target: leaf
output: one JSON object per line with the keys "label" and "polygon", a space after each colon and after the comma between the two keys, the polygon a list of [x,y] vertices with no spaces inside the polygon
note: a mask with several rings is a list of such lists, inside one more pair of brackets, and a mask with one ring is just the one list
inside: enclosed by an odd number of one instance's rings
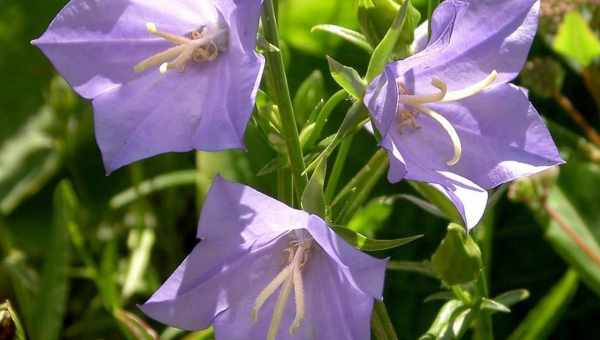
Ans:
{"label": "leaf", "polygon": [[493,300],[499,302],[505,306],[509,307],[527,299],[530,295],[529,291],[525,289],[518,289],[516,290],[512,290],[501,294],[493,298]]}
{"label": "leaf", "polygon": [[162,191],[171,188],[196,184],[197,178],[196,170],[182,170],[157,176],[142,182],[136,187],[129,188],[117,194],[110,200],[109,205],[112,209],[119,209],[136,201],[141,198],[148,196],[156,192]]}
{"label": "leaf", "polygon": [[68,180],[63,180],[58,185],[55,191],[53,200],[54,216],[53,226],[49,234],[41,280],[43,286],[36,299],[35,322],[30,329],[30,334],[32,339],[54,340],[59,338],[66,309],[67,297],[69,286],[69,273],[70,253],[69,234],[70,224],[77,224],[77,216],[79,209],[79,203],[71,184]]}
{"label": "leaf", "polygon": [[127,334],[129,339],[142,340],[158,340],[159,338],[158,334],[147,324],[141,319],[132,313],[121,309],[117,309],[114,313],[114,317],[119,321],[119,325],[126,331],[125,334]]}
{"label": "leaf", "polygon": [[356,99],[360,101],[364,93],[367,85],[356,70],[350,67],[344,65],[338,62],[334,59],[328,56],[327,55],[327,59],[329,66],[330,72],[334,80],[349,94]]}
{"label": "leaf", "polygon": [[[8,300],[1,305],[0,306],[0,338],[4,338],[4,336],[8,335],[7,339],[22,340],[26,340],[26,334],[19,317],[15,310]],[[5,315],[3,316],[3,312]]]}
{"label": "leaf", "polygon": [[460,339],[462,335],[466,332],[474,316],[474,313],[472,309],[464,305],[464,303],[458,300],[450,300],[442,306],[432,324],[425,334],[418,339],[421,340],[445,340]]}
{"label": "leaf", "polygon": [[327,24],[320,24],[322,25],[317,25],[312,28],[310,32],[327,32],[339,37],[344,40],[353,44],[369,53],[372,53],[373,49],[363,34],[347,28],[335,25]]}
{"label": "leaf", "polygon": [[560,26],[552,47],[559,53],[565,57],[573,60],[583,67],[589,66],[594,60],[600,56],[600,41],[590,28],[581,14],[577,11],[570,11],[564,18]]}
{"label": "leaf", "polygon": [[455,294],[451,292],[447,291],[443,291],[431,294],[424,299],[424,303],[435,301],[449,301],[455,298]]}
{"label": "leaf", "polygon": [[371,57],[365,78],[367,82],[372,81],[377,75],[383,71],[384,67],[390,60],[397,44],[402,34],[408,14],[408,10],[411,6],[410,1],[407,0],[402,4],[386,34],[376,47]]}
{"label": "leaf", "polygon": [[326,205],[324,191],[324,183],[327,169],[327,162],[323,161],[315,170],[312,175],[302,195],[301,202],[302,209],[307,212],[326,218]]}
{"label": "leaf", "polygon": [[323,75],[320,70],[315,70],[301,83],[294,97],[293,102],[294,111],[296,115],[296,119],[298,126],[302,126],[314,109],[321,101],[325,96],[325,87]]}
{"label": "leaf", "polygon": [[393,200],[385,197],[377,198],[372,200],[365,206],[360,208],[354,215],[347,226],[350,229],[368,236],[373,236],[379,230],[384,227],[384,224],[392,213],[393,204]]}
{"label": "leaf", "polygon": [[599,296],[600,294],[600,248],[589,228],[581,217],[576,209],[557,185],[550,192],[547,201],[547,206],[554,216],[550,217],[542,217],[542,224],[544,229],[545,237],[550,243],[557,253],[579,274],[582,281]]}
{"label": "leaf", "polygon": [[373,335],[377,340],[398,340],[394,327],[389,316],[385,305],[383,301],[376,301],[373,307],[373,313],[371,325],[372,325]]}
{"label": "leaf", "polygon": [[332,229],[341,237],[359,250],[368,251],[378,251],[396,248],[410,243],[424,236],[422,235],[418,235],[404,238],[388,240],[379,240],[371,239],[361,234],[346,228],[338,226],[333,226]]}
{"label": "leaf", "polygon": [[390,270],[394,270],[412,272],[418,273],[433,278],[438,279],[437,275],[436,275],[431,266],[431,263],[428,261],[417,262],[413,261],[389,261],[387,267]]}
{"label": "leaf", "polygon": [[44,107],[28,121],[26,125],[0,147],[0,214],[9,215],[23,200],[39,191],[53,175],[57,173],[62,163],[61,154],[54,138],[47,132],[54,123],[55,117],[50,107]]}
{"label": "leaf", "polygon": [[354,5],[352,1],[342,0],[305,0],[301,1],[289,0],[284,1],[279,1],[279,23],[282,38],[293,47],[303,52],[319,56],[331,50],[340,45],[341,41],[325,35],[315,35],[311,33],[311,28],[318,24],[329,23],[347,27],[352,29],[358,26],[354,13]]}
{"label": "leaf", "polygon": [[530,311],[525,319],[510,336],[508,340],[540,340],[547,339],[555,328],[566,310],[567,306],[577,289],[578,285],[578,277],[574,270],[569,270],[563,277],[537,305]]}
{"label": "leaf", "polygon": [[480,309],[485,310],[493,312],[509,313],[512,311],[507,306],[497,301],[483,297],[481,302]]}
{"label": "leaf", "polygon": [[127,300],[130,297],[142,286],[143,276],[148,267],[152,250],[156,240],[156,235],[153,226],[149,226],[145,225],[142,229],[133,229],[130,233],[130,240],[135,240],[129,244],[131,251],[127,267],[127,272],[122,290],[123,299]]}
{"label": "leaf", "polygon": [[30,329],[32,324],[35,323],[34,315],[36,303],[36,297],[40,289],[40,285],[38,273],[29,266],[23,253],[13,248],[6,257],[2,261],[3,268],[8,275],[17,298],[17,302],[20,307],[27,328]]}

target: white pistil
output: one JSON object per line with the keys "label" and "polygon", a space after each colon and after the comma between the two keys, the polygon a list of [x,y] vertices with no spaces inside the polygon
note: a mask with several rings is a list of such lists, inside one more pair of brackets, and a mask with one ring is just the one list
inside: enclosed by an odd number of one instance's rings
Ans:
{"label": "white pistil", "polygon": [[[181,72],[183,72],[187,63],[191,60],[198,62],[205,60],[212,60],[217,56],[208,54],[203,51],[200,53],[194,53],[199,50],[216,46],[213,40],[224,34],[228,33],[223,29],[219,29],[209,32],[205,35],[196,34],[200,37],[196,39],[189,39],[185,37],[176,35],[170,33],[158,31],[156,24],[150,22],[145,24],[148,32],[152,34],[168,41],[176,45],[164,51],[158,53],[142,61],[134,66],[134,71],[140,73],[152,67],[159,66],[159,70],[161,74],[166,74],[171,69],[176,69]],[[198,56],[202,56],[206,54],[206,58],[198,58]]]}
{"label": "white pistil", "polygon": [[[449,166],[456,165],[460,160],[462,152],[462,146],[456,130],[448,120],[439,113],[426,107],[425,104],[434,103],[444,103],[461,100],[475,95],[483,91],[494,83],[497,77],[498,73],[494,70],[484,79],[472,85],[460,90],[448,92],[446,83],[434,77],[430,83],[440,91],[438,93],[423,95],[409,95],[404,85],[398,81],[399,97],[399,101],[403,104],[411,106],[435,120],[446,132],[450,138],[453,148],[453,158],[445,163]],[[398,114],[400,122],[399,126],[402,127],[409,125],[414,128],[416,127],[414,113],[408,110],[400,110]]]}
{"label": "white pistil", "polygon": [[450,122],[442,115],[435,111],[423,106],[415,106],[418,110],[426,114],[440,124],[442,128],[446,131],[450,138],[453,148],[453,152],[454,154],[452,159],[446,162],[447,165],[450,166],[457,164],[461,157],[462,152],[462,148],[460,139],[456,131]]}

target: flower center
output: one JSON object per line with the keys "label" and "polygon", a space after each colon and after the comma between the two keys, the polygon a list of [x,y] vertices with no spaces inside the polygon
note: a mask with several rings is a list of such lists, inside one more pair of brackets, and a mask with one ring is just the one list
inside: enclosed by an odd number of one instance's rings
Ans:
{"label": "flower center", "polygon": [[184,71],[187,64],[191,61],[198,63],[208,62],[216,59],[220,52],[227,50],[228,38],[228,28],[211,26],[203,26],[199,29],[188,34],[188,36],[181,36],[158,30],[156,24],[149,22],[146,25],[148,32],[174,44],[175,46],[154,55],[142,61],[133,67],[135,72],[143,72],[149,68],[159,66],[159,70],[161,74],[165,74],[171,69],[175,69],[180,72]]}
{"label": "flower center", "polygon": [[306,264],[313,244],[313,240],[302,235],[295,240],[290,242],[290,246],[285,251],[287,255],[287,264],[263,290],[259,294],[255,301],[251,314],[253,321],[258,320],[258,314],[261,308],[268,299],[281,287],[275,306],[267,335],[267,340],[275,340],[281,324],[286,304],[292,291],[294,292],[295,306],[295,317],[289,329],[289,333],[293,334],[297,331],[305,317],[305,311],[304,290],[302,274],[302,270]]}
{"label": "flower center", "polygon": [[455,129],[449,121],[441,114],[427,107],[426,104],[435,103],[446,103],[461,100],[475,95],[481,92],[490,86],[496,79],[497,73],[494,69],[484,80],[460,90],[448,92],[446,83],[436,77],[432,79],[431,84],[440,91],[437,93],[422,95],[411,95],[402,82],[397,82],[399,90],[399,101],[405,106],[398,111],[399,127],[401,129],[407,126],[411,128],[418,128],[415,117],[417,113],[422,113],[428,116],[438,123],[447,132],[453,147],[453,157],[445,164],[452,166],[458,163],[461,157],[462,151],[462,146],[458,135]]}

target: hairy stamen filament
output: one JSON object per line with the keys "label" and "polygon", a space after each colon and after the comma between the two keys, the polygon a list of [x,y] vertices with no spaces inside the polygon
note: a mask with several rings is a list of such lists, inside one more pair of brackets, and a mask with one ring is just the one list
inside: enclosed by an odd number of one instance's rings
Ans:
{"label": "hairy stamen filament", "polygon": [[481,81],[473,85],[461,90],[448,92],[440,102],[449,102],[461,100],[475,95],[479,93],[489,87],[496,79],[498,74],[494,69],[487,77]]}
{"label": "hairy stamen filament", "polygon": [[445,163],[450,166],[457,164],[461,157],[462,152],[462,148],[460,139],[455,129],[449,121],[442,115],[435,111],[428,108],[424,106],[417,105],[416,108],[421,112],[426,114],[438,123],[446,132],[450,138],[453,148],[453,158]]}
{"label": "hairy stamen filament", "polygon": [[294,257],[292,265],[293,270],[292,273],[292,277],[294,289],[295,307],[296,305],[295,313],[295,317],[289,329],[289,334],[294,334],[299,328],[301,323],[304,319],[305,308],[304,303],[304,296],[303,281],[300,268],[305,264],[306,258],[304,253],[305,247],[301,245],[298,250]]}
{"label": "hairy stamen filament", "polygon": [[282,320],[285,307],[293,286],[293,280],[289,276],[280,292],[273,312],[273,316],[268,330],[267,336],[267,340],[275,340]]}
{"label": "hairy stamen filament", "polygon": [[261,291],[256,300],[251,315],[253,320],[257,321],[258,317],[258,313],[264,304],[273,293],[287,280],[291,273],[291,266],[288,265]]}
{"label": "hairy stamen filament", "polygon": [[399,97],[401,102],[405,104],[412,105],[417,105],[434,102],[438,102],[442,100],[446,96],[447,92],[447,87],[445,83],[439,79],[433,77],[431,84],[440,90],[440,92],[434,94],[424,95],[405,95],[401,94]]}

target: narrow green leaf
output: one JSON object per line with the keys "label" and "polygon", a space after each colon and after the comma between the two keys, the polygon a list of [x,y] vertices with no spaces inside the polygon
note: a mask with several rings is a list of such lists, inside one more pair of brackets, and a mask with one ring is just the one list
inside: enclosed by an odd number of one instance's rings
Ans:
{"label": "narrow green leaf", "polygon": [[320,70],[315,70],[301,83],[294,97],[293,102],[294,112],[296,115],[297,124],[301,127],[308,118],[312,111],[325,96],[325,85],[323,76]]}
{"label": "narrow green leaf", "polygon": [[412,272],[421,274],[432,278],[439,279],[433,270],[429,261],[416,262],[412,261],[389,261],[387,268],[390,270],[394,270]]}
{"label": "narrow green leaf", "polygon": [[361,100],[364,93],[366,89],[366,83],[361,77],[359,73],[354,69],[348,66],[346,66],[338,62],[334,59],[328,56],[327,55],[327,59],[329,66],[330,72],[333,78],[338,84],[341,87],[349,94],[357,100]]}
{"label": "narrow green leaf", "polygon": [[373,49],[363,34],[347,28],[335,25],[329,24],[320,24],[322,25],[317,25],[312,28],[310,32],[325,32],[330,33],[364,50],[369,53],[372,53]]}
{"label": "narrow green leaf", "polygon": [[435,293],[431,294],[424,299],[424,303],[435,301],[449,301],[455,298],[455,294],[449,291],[442,291]]}
{"label": "narrow green leaf", "polygon": [[332,228],[339,236],[358,249],[365,251],[378,251],[396,248],[410,243],[424,236],[422,235],[418,235],[404,238],[388,240],[379,240],[371,239],[361,234],[346,228],[338,226],[333,226]]}
{"label": "narrow green leaf", "polygon": [[393,325],[389,316],[385,305],[383,301],[376,301],[373,307],[373,312],[371,326],[372,324],[373,335],[376,340],[398,340],[398,337],[396,333]]}
{"label": "narrow green leaf", "polygon": [[194,185],[197,180],[197,175],[196,170],[183,170],[179,171],[157,176],[142,182],[136,187],[129,188],[117,194],[110,200],[109,205],[113,209],[119,209],[134,202],[139,199],[157,192],[180,186]]}
{"label": "narrow green leaf", "polygon": [[497,301],[490,299],[486,298],[482,298],[480,309],[485,310],[493,312],[510,313],[511,311],[509,307]]}
{"label": "narrow green leaf", "polygon": [[530,311],[525,319],[511,335],[508,340],[542,340],[547,339],[558,324],[578,286],[578,277],[575,271],[569,270],[563,277],[537,305]]}
{"label": "narrow green leaf", "polygon": [[122,290],[122,297],[126,300],[130,297],[142,286],[143,276],[149,264],[152,249],[156,240],[156,236],[154,228],[151,226],[146,226],[141,229],[135,229],[131,231],[130,238],[134,240],[130,246],[131,252],[128,263],[126,275]]}
{"label": "narrow green leaf", "polygon": [[134,314],[127,311],[121,309],[117,309],[114,313],[114,317],[118,320],[120,326],[125,330],[125,334],[131,339],[140,340],[158,340],[159,338],[158,334],[146,323],[141,319]]}
{"label": "narrow green leaf", "polygon": [[406,0],[400,8],[391,26],[381,41],[375,49],[371,57],[365,78],[368,83],[375,78],[378,74],[382,72],[385,66],[389,61],[400,38],[406,21],[410,2],[410,0]]}
{"label": "narrow green leaf", "polygon": [[183,340],[215,340],[214,330],[211,326],[210,328],[204,330],[193,332],[182,338],[180,339]]}
{"label": "narrow green leaf", "polygon": [[350,229],[370,237],[374,236],[376,232],[382,228],[392,212],[393,204],[393,200],[386,197],[381,197],[373,199],[357,211],[347,225],[348,229]]}
{"label": "narrow green leaf", "polygon": [[309,150],[313,148],[317,141],[321,136],[324,128],[330,116],[338,105],[348,98],[347,92],[342,89],[337,92],[330,97],[324,104],[321,108],[319,112],[314,119],[314,127],[310,135],[303,146],[305,149]]}
{"label": "narrow green leaf", "polygon": [[35,321],[30,330],[31,339],[38,339],[49,340],[58,339],[63,325],[63,318],[65,313],[69,283],[68,273],[70,260],[69,225],[78,223],[77,216],[79,205],[76,195],[69,181],[63,180],[57,187],[54,193],[53,203],[54,207],[54,218],[52,230],[48,238],[48,246],[41,278],[43,286],[36,300]]}
{"label": "narrow green leaf", "polygon": [[461,301],[457,300],[450,300],[442,306],[432,324],[425,334],[418,339],[421,340],[445,340],[460,339],[469,327],[475,313]]}
{"label": "narrow green leaf", "polygon": [[493,298],[493,300],[498,302],[508,307],[509,307],[527,299],[530,295],[529,291],[525,289],[519,289],[515,290],[512,290],[501,294]]}
{"label": "narrow green leaf", "polygon": [[1,305],[0,306],[0,331],[1,335],[9,335],[6,339],[22,340],[26,340],[26,333],[18,315],[13,307],[8,300]]}
{"label": "narrow green leaf", "polygon": [[314,171],[301,197],[301,206],[304,211],[326,218],[326,205],[324,191],[324,183],[326,174],[327,162],[323,161]]}
{"label": "narrow green leaf", "polygon": [[600,57],[600,41],[591,29],[581,14],[576,10],[568,13],[564,18],[553,44],[554,49],[565,57],[573,60],[583,67],[589,66],[596,58]]}

